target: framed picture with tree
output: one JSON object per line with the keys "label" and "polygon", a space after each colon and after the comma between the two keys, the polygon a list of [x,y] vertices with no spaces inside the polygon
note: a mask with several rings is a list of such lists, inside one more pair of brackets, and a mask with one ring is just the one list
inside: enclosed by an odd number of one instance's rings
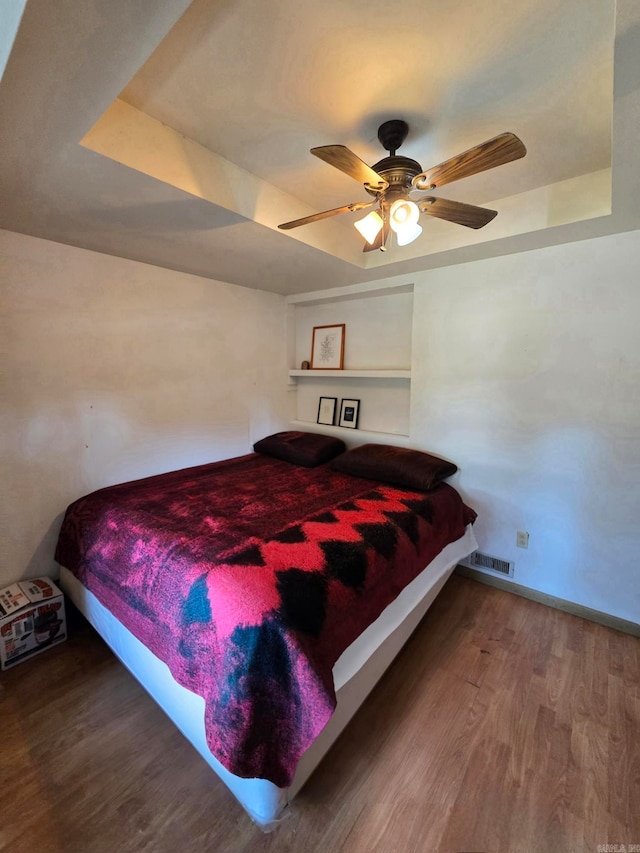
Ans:
{"label": "framed picture with tree", "polygon": [[313,327],[311,363],[311,369],[343,369],[345,334],[345,324],[338,324],[334,325],[318,326]]}

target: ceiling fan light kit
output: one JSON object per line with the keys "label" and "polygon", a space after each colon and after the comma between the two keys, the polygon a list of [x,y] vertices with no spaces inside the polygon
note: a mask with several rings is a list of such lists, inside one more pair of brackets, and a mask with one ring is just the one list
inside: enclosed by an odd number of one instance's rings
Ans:
{"label": "ceiling fan light kit", "polygon": [[383,227],[383,220],[380,216],[377,211],[372,211],[363,218],[354,222],[356,228],[367,241],[370,245],[373,244],[376,238]]}
{"label": "ceiling fan light kit", "polygon": [[497,215],[498,211],[432,196],[423,196],[414,201],[409,197],[412,192],[431,192],[443,185],[507,163],[525,156],[527,148],[514,133],[503,133],[460,154],[425,172],[417,161],[395,154],[409,132],[408,125],[403,120],[395,119],[383,123],[378,130],[378,139],[389,155],[370,167],[344,145],[331,145],[312,148],[311,153],[358,181],[375,200],[371,202],[356,202],[279,225],[281,229],[287,230],[345,212],[351,212],[378,204],[378,208],[353,224],[366,240],[364,251],[385,250],[390,229],[394,231],[398,246],[407,245],[417,238],[424,229],[417,223],[421,213],[475,229],[483,227]]}
{"label": "ceiling fan light kit", "polygon": [[404,227],[417,223],[419,215],[419,211],[417,206],[413,201],[402,199],[397,199],[391,206],[389,213],[391,228],[397,232]]}
{"label": "ceiling fan light kit", "polygon": [[418,224],[416,223],[412,225],[404,227],[400,230],[396,232],[396,239],[398,246],[405,246],[417,239],[422,234],[423,228]]}
{"label": "ceiling fan light kit", "polygon": [[420,212],[418,207],[412,200],[400,198],[393,202],[389,210],[389,223],[391,228],[396,234],[396,239],[399,246],[407,245],[417,238],[422,233],[422,229],[418,224],[419,214]]}

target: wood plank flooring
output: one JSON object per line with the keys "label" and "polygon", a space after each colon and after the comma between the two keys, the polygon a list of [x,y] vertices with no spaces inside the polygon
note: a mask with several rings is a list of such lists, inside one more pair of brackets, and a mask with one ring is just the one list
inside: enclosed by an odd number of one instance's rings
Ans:
{"label": "wood plank flooring", "polygon": [[462,577],[453,576],[408,644],[291,807],[291,815],[270,835],[258,830],[204,762],[80,617],[69,641],[0,677],[0,850],[23,853],[99,853],[214,851],[218,853],[452,853],[456,851],[597,853],[599,845],[640,846],[640,640]]}

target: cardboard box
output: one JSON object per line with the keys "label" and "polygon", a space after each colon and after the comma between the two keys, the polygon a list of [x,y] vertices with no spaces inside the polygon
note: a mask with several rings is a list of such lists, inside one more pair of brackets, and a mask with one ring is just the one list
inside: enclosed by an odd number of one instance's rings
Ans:
{"label": "cardboard box", "polygon": [[63,594],[49,578],[42,577],[15,583],[0,590],[0,669],[6,670],[51,647],[65,641],[67,634],[64,600]]}

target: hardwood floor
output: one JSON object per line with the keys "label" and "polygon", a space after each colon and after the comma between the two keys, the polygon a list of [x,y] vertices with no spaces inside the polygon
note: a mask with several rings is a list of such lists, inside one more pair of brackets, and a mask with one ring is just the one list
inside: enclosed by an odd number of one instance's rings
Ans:
{"label": "hardwood floor", "polygon": [[408,853],[594,851],[640,845],[640,640],[462,577],[453,576],[402,653],[291,807],[291,814],[274,833],[266,835],[256,828],[208,767],[90,628],[80,621],[68,642],[2,675],[0,682],[1,757],[0,850],[18,853],[103,853],[148,852],[283,853]]}

